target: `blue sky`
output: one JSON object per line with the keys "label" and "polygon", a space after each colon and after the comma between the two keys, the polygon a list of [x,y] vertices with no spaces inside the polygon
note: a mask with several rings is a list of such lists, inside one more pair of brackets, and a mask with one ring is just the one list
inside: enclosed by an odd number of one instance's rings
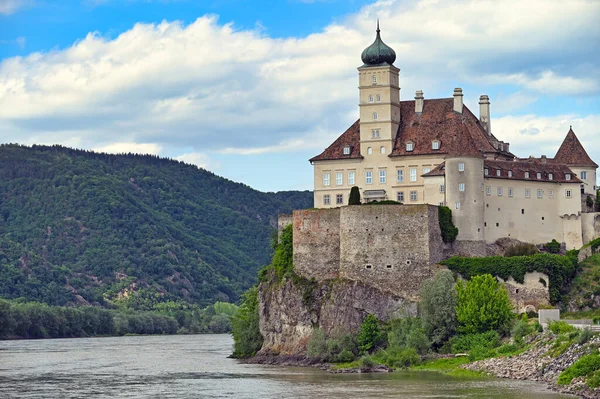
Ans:
{"label": "blue sky", "polygon": [[488,3],[472,0],[369,1],[349,0],[286,0],[278,1],[218,0],[211,1],[165,0],[0,0],[0,132],[5,142],[56,144],[113,152],[147,152],[184,160],[264,191],[312,188],[312,168],[308,162],[358,118],[356,68],[360,63],[360,52],[373,41],[375,18],[380,17],[383,38],[398,54],[396,64],[401,70],[401,98],[411,100],[416,89],[424,90],[426,98],[450,97],[454,87],[463,87],[466,104],[476,113],[479,94],[488,94],[492,102],[492,130],[497,137],[509,142],[516,155],[553,155],[571,124],[593,159],[600,162],[600,23],[600,2],[593,0],[537,0]]}

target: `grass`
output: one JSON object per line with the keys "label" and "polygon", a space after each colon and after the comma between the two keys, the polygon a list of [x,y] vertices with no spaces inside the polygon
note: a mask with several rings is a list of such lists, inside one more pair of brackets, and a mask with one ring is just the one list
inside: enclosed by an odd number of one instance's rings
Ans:
{"label": "grass", "polygon": [[465,356],[463,357],[442,358],[438,359],[426,360],[419,365],[411,367],[409,370],[414,371],[421,371],[436,372],[455,377],[462,377],[477,378],[488,377],[483,373],[464,369],[459,366],[461,366],[469,363],[469,358]]}

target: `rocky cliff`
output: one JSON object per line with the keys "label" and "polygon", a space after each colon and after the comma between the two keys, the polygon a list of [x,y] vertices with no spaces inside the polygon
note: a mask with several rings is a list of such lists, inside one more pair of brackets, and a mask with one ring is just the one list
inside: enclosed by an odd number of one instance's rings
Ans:
{"label": "rocky cliff", "polygon": [[305,354],[307,343],[315,328],[320,328],[329,336],[336,336],[347,333],[355,333],[359,331],[362,320],[368,314],[373,314],[385,322],[391,318],[409,315],[416,315],[416,303],[355,281],[337,279],[320,282],[311,281],[300,278],[288,278],[278,282],[275,278],[260,284],[258,301],[260,321],[259,329],[265,341],[258,355],[277,355],[288,356]]}

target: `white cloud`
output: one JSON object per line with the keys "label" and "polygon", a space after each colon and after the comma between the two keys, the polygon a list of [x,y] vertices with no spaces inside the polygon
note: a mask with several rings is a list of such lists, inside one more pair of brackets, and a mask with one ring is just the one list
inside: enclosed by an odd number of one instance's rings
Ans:
{"label": "white cloud", "polygon": [[23,7],[31,3],[31,1],[29,0],[0,0],[0,14],[9,15],[13,13],[18,9]]}
{"label": "white cloud", "polygon": [[[530,103],[530,99],[551,94],[599,94],[600,88],[598,68],[598,42],[590,39],[600,37],[596,16],[600,14],[600,1],[505,0],[501,2],[424,0],[416,3],[394,0],[378,1],[308,37],[275,39],[265,35],[259,24],[255,30],[239,30],[232,24],[219,24],[216,16],[203,16],[187,26],[177,21],[136,25],[112,40],[93,32],[67,48],[6,59],[0,63],[0,131],[6,141],[28,142],[34,138],[41,142],[76,143],[87,148],[112,148],[155,153],[176,147],[188,149],[182,159],[200,166],[210,164],[204,154],[256,154],[293,151],[309,148],[322,149],[358,117],[356,75],[361,51],[374,40],[374,18],[381,17],[383,39],[397,51],[403,98],[410,98],[416,89],[424,89],[427,98],[450,95],[457,84],[514,85],[517,92],[496,101],[494,111],[511,112]],[[495,131],[501,133],[502,122],[491,121]],[[0,7],[10,3],[0,0]]]}
{"label": "white cloud", "polygon": [[102,146],[93,148],[94,151],[101,152],[116,154],[130,153],[137,154],[149,154],[156,155],[160,154],[162,148],[160,145],[153,143],[145,143],[123,142],[115,142]]}
{"label": "white cloud", "polygon": [[201,168],[206,169],[212,169],[210,170],[218,169],[219,165],[218,163],[213,161],[205,154],[197,152],[191,152],[189,153],[185,153],[181,155],[176,157],[175,159],[190,164],[195,165]]}

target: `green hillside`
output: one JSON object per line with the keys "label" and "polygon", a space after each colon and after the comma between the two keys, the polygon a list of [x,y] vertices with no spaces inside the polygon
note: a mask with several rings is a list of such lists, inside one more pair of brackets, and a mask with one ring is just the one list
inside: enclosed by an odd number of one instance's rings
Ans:
{"label": "green hillside", "polygon": [[220,177],[191,165],[152,156],[100,154],[61,147],[2,145],[0,149],[0,297],[9,299],[24,298],[56,305],[95,303],[103,305],[125,302],[134,307],[149,308],[154,303],[175,299],[206,306],[216,301],[236,301],[244,290],[254,283],[258,268],[269,262],[271,237],[278,213],[312,206],[312,192],[264,193]]}

